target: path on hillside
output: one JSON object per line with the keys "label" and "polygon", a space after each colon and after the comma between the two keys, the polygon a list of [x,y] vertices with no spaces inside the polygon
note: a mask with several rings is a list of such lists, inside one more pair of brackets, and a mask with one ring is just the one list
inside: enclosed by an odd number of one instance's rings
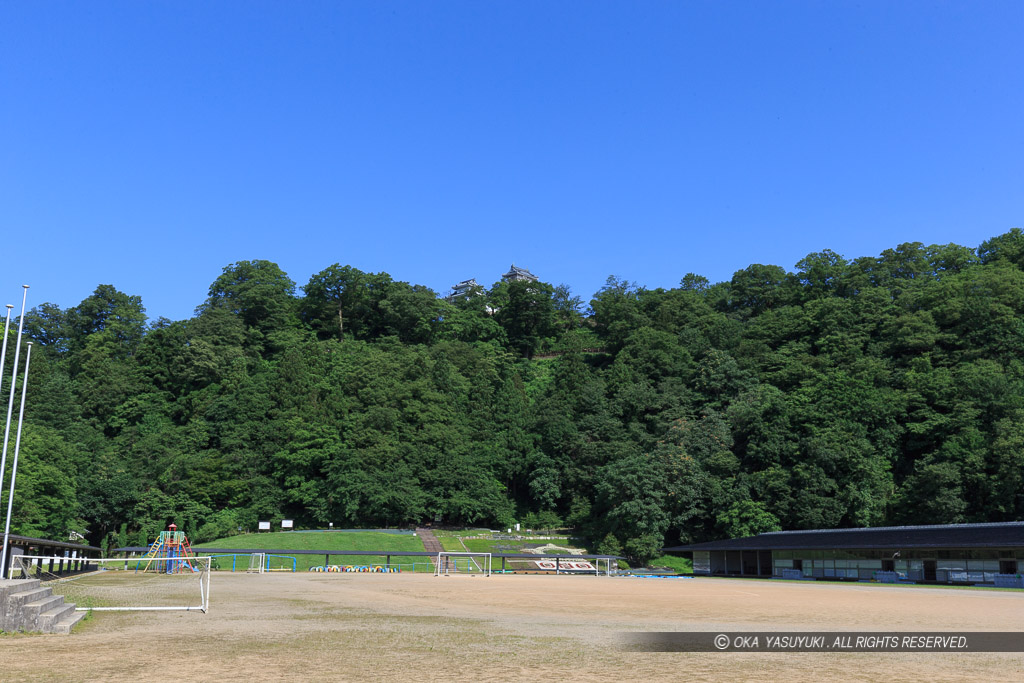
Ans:
{"label": "path on hillside", "polygon": [[430,559],[431,564],[436,567],[436,554],[443,551],[443,547],[430,529],[422,528],[416,528],[416,534],[421,539],[425,551],[435,554]]}

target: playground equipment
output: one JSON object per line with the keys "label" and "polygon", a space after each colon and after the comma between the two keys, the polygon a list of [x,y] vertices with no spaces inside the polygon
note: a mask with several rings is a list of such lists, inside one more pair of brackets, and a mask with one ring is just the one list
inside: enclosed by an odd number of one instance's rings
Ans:
{"label": "playground equipment", "polygon": [[142,572],[153,571],[160,573],[172,574],[188,572],[195,573],[199,571],[196,567],[196,557],[192,550],[188,539],[184,532],[177,531],[177,526],[171,523],[167,531],[162,531],[150,547],[148,553],[136,564],[136,572],[140,571],[139,566],[145,562]]}

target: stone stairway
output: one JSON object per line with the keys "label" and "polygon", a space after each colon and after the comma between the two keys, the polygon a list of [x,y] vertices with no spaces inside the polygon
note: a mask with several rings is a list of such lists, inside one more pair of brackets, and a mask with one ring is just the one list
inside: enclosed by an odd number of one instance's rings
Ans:
{"label": "stone stairway", "polygon": [[85,616],[85,612],[75,611],[75,604],[65,603],[62,596],[53,595],[50,588],[41,586],[41,581],[37,579],[8,580],[0,579],[0,630],[69,634],[73,626]]}
{"label": "stone stairway", "polygon": [[435,556],[430,558],[431,564],[436,566],[436,554],[443,551],[443,547],[430,529],[422,528],[416,528],[416,534],[421,539],[425,551],[433,553]]}

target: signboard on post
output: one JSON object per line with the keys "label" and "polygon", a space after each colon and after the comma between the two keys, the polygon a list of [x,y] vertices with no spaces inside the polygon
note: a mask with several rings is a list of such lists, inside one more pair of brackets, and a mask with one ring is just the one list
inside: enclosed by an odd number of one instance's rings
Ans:
{"label": "signboard on post", "polygon": [[258,530],[263,531],[265,530],[268,531],[270,530],[270,521],[258,521]]}
{"label": "signboard on post", "polygon": [[284,519],[281,521],[281,525],[282,529],[292,529],[293,527],[293,520],[288,519]]}

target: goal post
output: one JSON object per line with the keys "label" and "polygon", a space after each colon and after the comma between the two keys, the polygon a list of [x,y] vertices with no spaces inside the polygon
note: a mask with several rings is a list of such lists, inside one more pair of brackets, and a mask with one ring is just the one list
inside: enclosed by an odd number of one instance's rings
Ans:
{"label": "goal post", "polygon": [[265,563],[266,557],[265,553],[252,553],[250,556],[250,562],[246,573],[253,573],[262,574],[265,570]]}
{"label": "goal post", "polygon": [[143,558],[126,558],[87,559],[83,570],[71,575],[59,575],[48,571],[55,561],[68,560],[61,557],[14,555],[8,579],[40,579],[42,587],[51,589],[54,595],[60,595],[80,611],[96,610],[113,611],[158,611],[171,610],[207,612],[209,606],[211,563],[210,557],[191,557],[186,560],[148,562]]}
{"label": "goal post", "polygon": [[461,574],[491,576],[491,553],[467,552],[454,552],[440,551],[436,557],[434,576]]}

